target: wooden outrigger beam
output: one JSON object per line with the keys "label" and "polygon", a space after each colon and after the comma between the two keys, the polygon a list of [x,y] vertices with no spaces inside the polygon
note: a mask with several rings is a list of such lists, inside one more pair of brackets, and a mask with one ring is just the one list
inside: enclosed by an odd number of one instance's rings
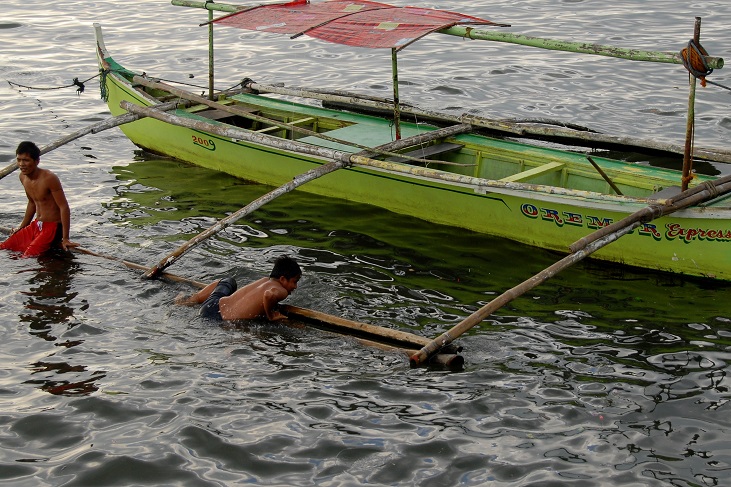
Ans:
{"label": "wooden outrigger beam", "polygon": [[[345,319],[340,317],[309,309],[288,305],[280,304],[280,309],[287,317],[287,321],[292,324],[299,323],[340,335],[353,336],[364,344],[382,349],[398,352],[407,356],[411,356],[430,342],[428,338],[403,331]],[[430,364],[443,366],[451,368],[462,368],[465,359],[459,353],[462,347],[451,347],[436,355]],[[74,247],[73,252],[102,258],[119,263],[130,269],[144,272],[148,270],[146,266],[117,257],[92,251],[82,247]],[[201,289],[205,287],[205,283],[166,272],[160,276],[172,282],[185,284]],[[0,232],[9,234],[11,229],[0,227]]]}
{"label": "wooden outrigger beam", "polygon": [[[367,156],[324,147],[315,146],[294,140],[285,140],[280,138],[235,127],[229,127],[183,117],[157,110],[151,107],[143,107],[124,101],[119,104],[123,109],[163,121],[170,124],[207,132],[232,139],[243,140],[254,143],[309,155],[326,160],[346,161],[353,166],[376,168],[397,173],[450,182],[472,187],[476,191],[483,191],[504,189],[521,190],[551,194],[601,199],[607,201],[637,202],[637,198],[618,195],[612,195],[582,190],[578,190],[546,185],[486,179],[438,170],[430,168],[373,159]],[[426,132],[420,137],[426,137],[433,132]],[[654,200],[659,204],[663,204],[666,200]]]}
{"label": "wooden outrigger beam", "polygon": [[[509,43],[545,49],[586,54],[605,56],[637,61],[683,64],[683,59],[679,53],[633,49],[627,49],[611,46],[569,41],[565,41],[499,32],[462,26],[455,26],[450,28],[438,31],[443,34],[472,39]],[[171,0],[172,5],[232,13],[252,8],[248,6],[187,0]],[[723,67],[725,61],[720,57],[705,56],[706,64],[711,68],[718,69]]]}
{"label": "wooden outrigger beam", "polygon": [[[105,130],[135,121],[145,117],[140,114],[127,113],[109,118],[85,127],[40,148],[40,154],[42,155],[47,153],[72,141],[89,134],[95,134]],[[0,180],[18,168],[17,161],[14,161],[0,171]],[[164,111],[171,110],[182,104],[176,101],[156,105],[155,108]]]}
{"label": "wooden outrigger beam", "polygon": [[[197,235],[171,253],[167,255],[145,273],[145,278],[153,278],[196,245],[259,208],[264,204],[295,189],[301,185],[337,170],[347,165],[348,161],[344,159],[333,159],[330,163],[317,167],[295,177],[290,181],[248,204]],[[470,126],[458,125],[422,133],[405,139],[400,139],[375,148],[368,148],[352,157],[361,156],[369,157],[373,153],[380,153],[392,149],[396,150],[442,138],[469,130]],[[123,102],[122,108],[137,110],[138,114],[148,112],[127,102]],[[162,113],[148,110],[150,114]]]}
{"label": "wooden outrigger beam", "polygon": [[433,340],[410,358],[413,367],[428,361],[430,356],[451,343],[464,333],[513,300],[605,246],[610,244],[640,226],[641,224],[690,206],[696,205],[702,202],[712,200],[731,192],[731,175],[714,181],[707,181],[696,187],[683,192],[662,205],[651,205],[636,212],[621,220],[600,229],[572,244],[570,248],[571,253],[533,276],[503,293],[473,313],[449,330]]}
{"label": "wooden outrigger beam", "polygon": [[[365,146],[356,142],[334,138],[296,125],[261,116],[241,109],[241,108],[216,102],[164,83],[146,77],[134,76],[133,82],[150,88],[165,91],[184,99],[205,105],[234,115],[272,125],[288,130],[343,145],[353,147],[379,155],[395,157],[399,157],[416,162],[425,163],[449,164],[463,165],[444,161],[431,160],[413,157],[383,149]],[[472,127],[467,124],[459,124],[448,128],[441,137],[451,136],[471,131]],[[399,132],[396,139],[401,139]]]}
{"label": "wooden outrigger beam", "polygon": [[[562,138],[586,143],[603,144],[631,148],[640,148],[683,155],[685,150],[684,145],[672,144],[630,136],[617,136],[585,131],[580,131],[568,128],[552,127],[542,124],[533,123],[529,124],[508,120],[483,117],[467,113],[460,115],[451,115],[400,104],[400,113],[416,116],[422,121],[429,120],[451,123],[467,123],[473,126],[519,136],[529,136]],[[247,82],[245,87],[257,92],[278,94],[301,97],[391,111],[394,104],[384,101],[360,99],[354,95],[321,93],[312,89],[301,87],[284,87]],[[731,151],[722,149],[694,147],[693,157],[720,162],[731,163]]]}

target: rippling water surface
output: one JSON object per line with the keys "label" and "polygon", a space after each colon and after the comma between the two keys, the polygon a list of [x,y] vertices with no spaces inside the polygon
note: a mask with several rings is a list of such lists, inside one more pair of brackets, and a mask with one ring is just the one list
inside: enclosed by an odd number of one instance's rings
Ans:
{"label": "rippling water surface", "polygon": [[[466,359],[464,370],[411,369],[404,357],[322,332],[256,322],[235,326],[215,326],[198,320],[191,309],[174,307],[171,300],[188,286],[141,280],[137,273],[105,259],[79,254],[64,258],[21,259],[0,252],[0,364],[0,480],[10,485],[412,485],[727,485],[731,469],[729,366],[731,339],[729,286],[589,262],[577,265],[508,305],[459,340]],[[288,253],[300,260],[305,274],[290,303],[368,322],[434,337],[497,295],[554,262],[557,255],[352,204],[295,193],[281,197],[185,256],[171,271],[203,282],[231,272],[242,282],[268,273],[273,257]],[[682,68],[560,53],[434,36],[401,53],[401,98],[427,108],[500,116],[557,118],[600,130],[681,143],[685,128],[687,77]],[[42,164],[60,175],[73,211],[72,237],[88,249],[149,265],[221,216],[266,193],[267,188],[138,152],[117,128],[73,142],[43,157]],[[125,65],[163,78],[206,85],[205,12],[169,6],[166,1],[28,2],[4,2],[0,19],[0,78],[37,89],[64,86],[96,75],[92,22],[103,23],[108,48]],[[443,1],[424,4],[511,23],[513,33],[676,52],[692,35],[694,15],[703,17],[702,42],[711,54],[731,59],[731,6],[721,1]],[[391,87],[389,54],[221,28],[216,35],[219,88],[228,88],[247,76],[263,82],[350,89],[387,96]],[[0,87],[0,162],[9,163],[19,140],[32,139],[42,145],[108,116],[93,78],[79,96],[74,87],[55,90]],[[712,87],[698,91],[697,144],[727,146],[731,97],[726,91]],[[26,198],[15,175],[0,181],[0,227],[14,226],[21,220]],[[711,79],[731,85],[724,69]]]}

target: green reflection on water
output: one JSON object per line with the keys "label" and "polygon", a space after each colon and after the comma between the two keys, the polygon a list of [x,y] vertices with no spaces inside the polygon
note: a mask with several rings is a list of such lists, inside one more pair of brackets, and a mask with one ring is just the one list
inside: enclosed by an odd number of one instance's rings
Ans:
{"label": "green reflection on water", "polygon": [[[336,286],[340,304],[359,317],[374,320],[397,321],[419,329],[436,322],[436,329],[446,329],[493,298],[557,261],[561,255],[460,229],[436,225],[369,206],[320,197],[297,191],[279,197],[213,238],[218,244],[211,251],[211,258],[226,258],[240,251],[285,246],[298,249],[299,257],[306,260],[306,270],[323,282]],[[716,335],[711,329],[726,329],[731,310],[727,297],[729,284],[693,279],[585,260],[503,307],[480,328],[518,326],[516,317],[528,317],[547,323],[565,320],[566,313],[581,324],[610,334],[622,329],[631,336],[660,330],[689,339],[709,339],[719,345],[728,346],[728,339]],[[119,182],[117,198],[108,204],[121,224],[131,225],[160,243],[160,256],[167,242],[179,245],[223,217],[273,189],[175,161],[149,159],[113,169]]]}

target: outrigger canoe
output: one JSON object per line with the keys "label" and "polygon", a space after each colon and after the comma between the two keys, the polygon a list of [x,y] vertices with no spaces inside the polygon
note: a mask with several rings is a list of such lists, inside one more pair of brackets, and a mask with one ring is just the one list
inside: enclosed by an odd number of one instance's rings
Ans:
{"label": "outrigger canoe", "polygon": [[[301,191],[368,204],[437,223],[494,235],[541,248],[567,253],[571,244],[644,208],[671,204],[680,191],[682,172],[605,157],[597,149],[621,145],[626,139],[598,135],[589,139],[569,129],[552,130],[533,126],[534,133],[551,134],[575,147],[560,149],[515,138],[532,128],[478,117],[443,115],[361,95],[263,85],[247,79],[237,91],[211,92],[208,99],[158,81],[154,77],[121,65],[107,52],[100,25],[95,25],[98,57],[102,75],[102,93],[113,115],[134,112],[146,117],[120,127],[131,141],[145,150],[268,185],[281,186],[301,174],[334,160],[345,161],[347,166],[301,186]],[[715,194],[707,201],[642,223],[630,233],[591,255],[595,258],[638,267],[731,281],[731,203],[725,194]],[[177,4],[230,11],[220,23],[247,28],[270,17],[299,12],[319,4],[298,1],[290,4],[247,8],[209,2],[198,4],[173,0]],[[425,32],[469,29],[460,22],[499,25],[478,19],[461,17],[430,25]],[[694,156],[731,163],[729,152],[695,149]],[[341,3],[351,10],[358,5],[370,8],[375,2],[337,2],[325,2],[329,13]],[[271,95],[302,96],[323,100],[321,107]],[[699,175],[689,182],[691,188],[700,185],[713,186],[714,177]],[[300,28],[307,34],[331,40],[314,25]],[[398,21],[396,9],[376,9]],[[177,99],[185,102],[170,110],[164,103]],[[409,122],[410,113],[431,124]],[[339,36],[350,43],[361,34]],[[390,44],[394,55],[404,45]],[[320,27],[331,21],[316,17]],[[398,123],[398,136],[394,137],[394,118]],[[342,24],[333,31],[342,33]]]}

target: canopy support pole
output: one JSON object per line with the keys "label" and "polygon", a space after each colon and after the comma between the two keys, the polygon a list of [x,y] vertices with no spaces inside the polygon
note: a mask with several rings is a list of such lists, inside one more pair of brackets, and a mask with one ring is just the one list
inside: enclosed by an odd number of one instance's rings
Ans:
{"label": "canopy support pole", "polygon": [[396,140],[401,140],[400,119],[400,106],[399,102],[398,79],[397,49],[392,48],[392,67],[393,89],[394,115],[394,122],[396,134]]}
{"label": "canopy support pole", "polygon": [[[213,17],[213,11],[208,9],[208,38],[209,48],[208,46],[209,54],[209,71],[208,75],[209,87],[209,100],[214,100],[214,48]],[[215,3],[212,1],[208,1],[205,3]]]}
{"label": "canopy support pole", "polygon": [[[686,191],[692,176],[693,155],[692,150],[694,134],[694,109],[697,80],[696,76],[689,72],[689,93],[684,156],[683,163],[681,183],[681,191]],[[701,21],[701,17],[696,17],[695,20],[693,41],[699,46]],[[688,62],[691,63],[691,55],[690,48],[688,48]]]}

